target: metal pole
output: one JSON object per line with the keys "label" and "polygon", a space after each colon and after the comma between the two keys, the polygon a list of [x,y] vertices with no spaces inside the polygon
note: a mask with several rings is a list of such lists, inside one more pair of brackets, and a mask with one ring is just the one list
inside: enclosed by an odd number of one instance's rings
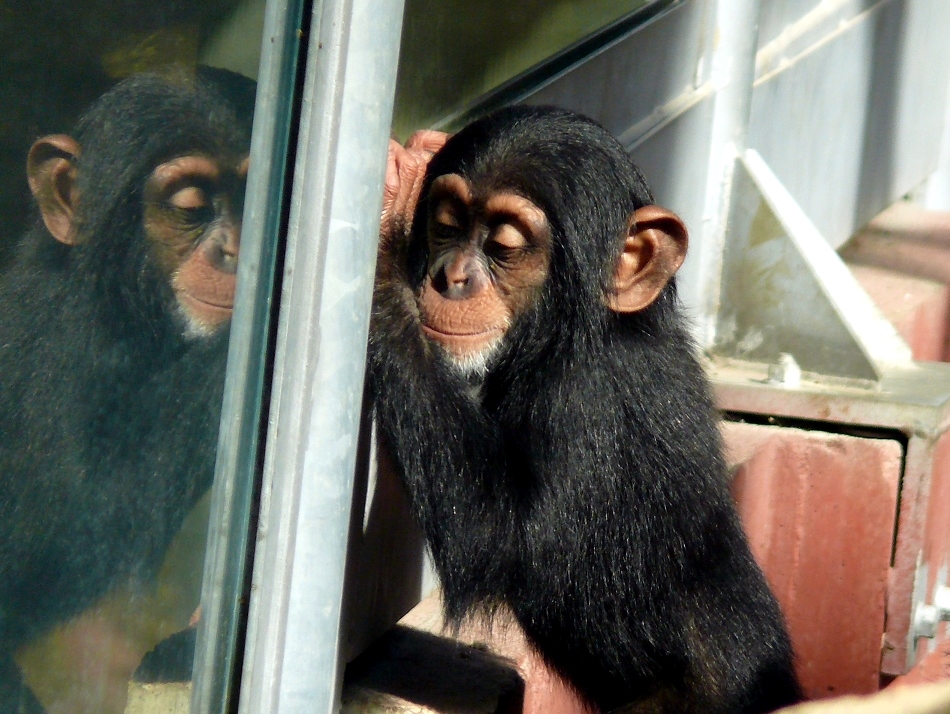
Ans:
{"label": "metal pole", "polygon": [[240,712],[255,714],[333,712],[338,706],[340,686],[340,626],[345,562],[359,427],[365,352],[386,151],[391,119],[402,18],[402,2],[387,0],[326,0],[315,4],[309,48],[286,257],[263,484]]}
{"label": "metal pole", "polygon": [[698,239],[692,242],[690,259],[681,274],[688,303],[696,306],[697,338],[702,348],[711,345],[715,334],[731,183],[736,161],[744,146],[751,99],[757,44],[757,31],[760,6],[760,0],[720,0],[714,4],[713,26],[709,31],[712,49],[709,81],[713,84],[715,94],[707,169],[706,199],[701,227],[693,232]]}

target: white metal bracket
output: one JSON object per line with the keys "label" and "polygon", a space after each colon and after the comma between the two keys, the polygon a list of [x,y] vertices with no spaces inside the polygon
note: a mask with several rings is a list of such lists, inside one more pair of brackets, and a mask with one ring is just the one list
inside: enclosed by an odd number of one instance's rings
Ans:
{"label": "white metal bracket", "polygon": [[734,181],[723,263],[722,289],[713,352],[723,356],[775,364],[790,354],[803,372],[877,382],[882,377],[882,365],[907,364],[912,360],[910,348],[867,296],[843,262],[756,151],[747,149],[739,159]]}

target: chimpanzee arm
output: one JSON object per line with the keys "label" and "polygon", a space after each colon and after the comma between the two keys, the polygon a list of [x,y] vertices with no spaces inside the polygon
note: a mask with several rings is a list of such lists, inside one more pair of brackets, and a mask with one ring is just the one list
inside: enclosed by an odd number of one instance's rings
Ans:
{"label": "chimpanzee arm", "polygon": [[[519,393],[536,395],[531,422],[509,422],[507,413],[500,416],[521,458],[522,480],[530,480],[539,498],[526,513],[524,557],[511,581],[516,588],[507,599],[526,632],[554,666],[605,711],[647,695],[661,712],[766,712],[799,696],[789,664],[790,648],[777,606],[752,558],[725,486],[725,471],[712,407],[686,337],[673,325],[666,325],[667,337],[652,336],[648,345],[630,339],[622,345],[604,346],[611,370],[585,371],[580,349],[563,369],[556,396],[540,379],[507,385],[515,402]],[[752,708],[746,707],[749,691],[756,694]]]}
{"label": "chimpanzee arm", "polygon": [[423,529],[442,581],[446,613],[456,621],[476,607],[497,605],[498,585],[507,575],[508,554],[519,535],[512,517],[511,493],[506,485],[506,468],[499,430],[474,400],[462,380],[448,370],[422,336],[415,304],[404,272],[387,251],[380,252],[369,344],[368,384],[383,442],[391,451],[416,516]]}
{"label": "chimpanzee arm", "polygon": [[491,607],[498,602],[498,584],[507,574],[513,541],[520,537],[511,517],[511,494],[506,485],[506,466],[497,425],[489,419],[460,377],[450,371],[422,334],[419,313],[407,267],[411,223],[429,159],[448,137],[441,132],[418,132],[403,147],[391,140],[384,192],[380,244],[369,343],[367,385],[384,445],[389,448],[417,519],[423,529],[442,581],[446,613],[454,620],[479,607]]}

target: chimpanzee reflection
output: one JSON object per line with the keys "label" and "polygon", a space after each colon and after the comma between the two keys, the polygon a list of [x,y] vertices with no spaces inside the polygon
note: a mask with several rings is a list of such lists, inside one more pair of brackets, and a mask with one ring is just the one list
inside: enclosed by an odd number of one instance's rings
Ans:
{"label": "chimpanzee reflection", "polygon": [[186,626],[197,604],[203,531],[207,525],[206,495],[212,479],[230,317],[232,313],[255,84],[227,71],[203,68],[195,74],[138,75],[121,82],[91,107],[71,135],[52,135],[36,141],[29,154],[27,175],[41,216],[22,242],[14,262],[0,279],[0,480],[0,712],[22,711],[22,679],[48,710],[111,712],[124,709],[128,678],[145,652],[169,634]]}

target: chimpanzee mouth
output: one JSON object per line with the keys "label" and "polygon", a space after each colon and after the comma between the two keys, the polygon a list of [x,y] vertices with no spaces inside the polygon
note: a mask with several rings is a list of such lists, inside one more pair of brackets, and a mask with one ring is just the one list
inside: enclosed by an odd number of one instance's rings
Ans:
{"label": "chimpanzee mouth", "polygon": [[206,299],[200,298],[184,290],[179,290],[177,294],[178,302],[178,311],[185,323],[185,336],[199,338],[209,336],[231,320],[233,309],[232,304],[212,302]]}
{"label": "chimpanzee mouth", "polygon": [[445,329],[439,329],[423,323],[422,327],[424,335],[430,340],[455,357],[460,358],[466,358],[492,350],[501,340],[505,333],[505,328],[496,326],[477,332],[446,331]]}
{"label": "chimpanzee mouth", "polygon": [[180,294],[185,298],[191,302],[196,303],[201,307],[208,307],[221,310],[233,310],[233,300],[230,302],[218,302],[198,297],[187,291],[182,290]]}
{"label": "chimpanzee mouth", "polygon": [[483,339],[496,334],[504,332],[505,328],[502,326],[494,326],[487,329],[475,332],[470,332],[450,331],[433,327],[427,324],[423,324],[422,327],[425,332],[436,339],[443,338],[447,338],[451,340],[459,340],[472,339],[476,340]]}
{"label": "chimpanzee mouth", "polygon": [[500,348],[505,331],[505,327],[492,327],[484,331],[466,333],[458,332],[448,332],[422,324],[424,335],[435,344],[445,355],[454,369],[465,378],[473,379],[477,382],[484,376],[491,361]]}
{"label": "chimpanzee mouth", "polygon": [[460,335],[439,332],[430,328],[426,328],[426,333],[437,349],[445,358],[448,365],[460,376],[468,382],[471,389],[471,396],[477,400],[481,398],[481,385],[492,364],[502,349],[504,329],[495,329],[480,333]]}

